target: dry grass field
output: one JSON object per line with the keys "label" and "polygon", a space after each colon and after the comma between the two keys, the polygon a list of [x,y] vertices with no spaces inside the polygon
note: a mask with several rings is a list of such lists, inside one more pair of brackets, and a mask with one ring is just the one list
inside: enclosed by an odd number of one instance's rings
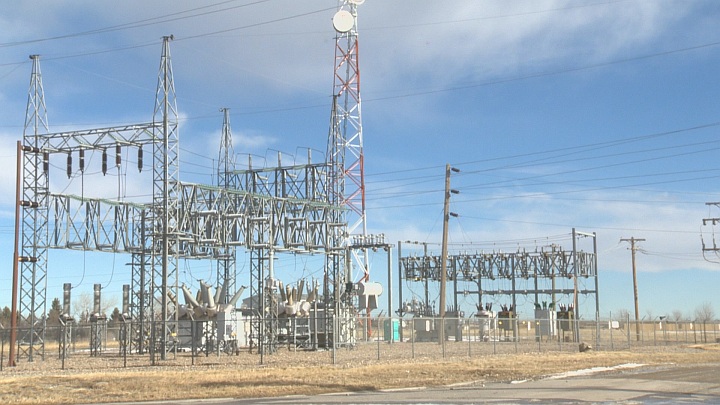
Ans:
{"label": "dry grass field", "polygon": [[[336,352],[297,352],[284,349],[266,357],[261,366],[258,354],[241,353],[236,356],[204,356],[193,358],[187,353],[150,365],[147,356],[128,358],[126,365],[117,355],[94,357],[76,355],[67,360],[63,370],[58,359],[21,363],[15,368],[4,367],[0,375],[0,404],[67,404],[231,397],[244,398],[426,386],[439,386],[472,381],[508,381],[538,378],[567,371],[632,363],[655,365],[663,364],[720,363],[720,344],[637,347],[631,350],[615,351],[520,353],[493,354],[476,351],[471,355],[442,358],[437,344],[417,345],[414,358],[409,356],[407,344],[381,345],[363,345],[351,350],[343,349]],[[402,351],[402,356],[393,356],[393,351]]]}

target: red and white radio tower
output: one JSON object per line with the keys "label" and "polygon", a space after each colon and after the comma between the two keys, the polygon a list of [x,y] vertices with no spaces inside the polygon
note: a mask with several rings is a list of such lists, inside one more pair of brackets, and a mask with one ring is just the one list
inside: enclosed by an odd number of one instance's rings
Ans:
{"label": "red and white radio tower", "polygon": [[[348,223],[347,233],[344,237],[344,246],[350,244],[350,235],[360,235],[363,240],[367,233],[365,196],[363,140],[360,88],[360,76],[358,54],[357,8],[365,0],[339,0],[339,11],[333,16],[333,25],[336,31],[335,61],[333,87],[333,104],[328,142],[328,160],[330,164],[331,198],[333,203],[347,208],[344,220]],[[361,281],[368,281],[369,271],[367,248],[352,250],[356,265],[362,269]]]}

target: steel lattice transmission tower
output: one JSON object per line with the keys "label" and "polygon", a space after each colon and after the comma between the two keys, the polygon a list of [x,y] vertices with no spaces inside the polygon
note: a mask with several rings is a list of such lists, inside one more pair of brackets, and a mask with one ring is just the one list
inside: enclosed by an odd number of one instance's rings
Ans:
{"label": "steel lattice transmission tower", "polygon": [[[162,342],[159,349],[161,358],[165,360],[165,354],[168,350],[167,344],[172,334],[176,333],[177,323],[177,312],[168,307],[172,304],[168,296],[171,291],[177,298],[178,284],[177,274],[179,245],[178,215],[179,191],[179,150],[178,117],[169,43],[174,37],[166,35],[163,39],[161,62],[159,70],[153,119],[153,124],[160,124],[159,131],[155,130],[154,137],[160,141],[153,144],[153,224],[154,242],[161,246],[154,246],[152,251],[153,273],[152,281],[153,295],[160,302],[153,301],[153,313],[161,319],[160,325],[153,328],[153,332],[160,335],[154,339]],[[156,304],[160,304],[159,310]]]}
{"label": "steel lattice transmission tower", "polygon": [[[22,251],[20,256],[26,259],[22,263],[20,283],[20,302],[19,309],[26,327],[21,330],[18,357],[26,357],[32,362],[34,354],[39,353],[44,359],[45,324],[48,245],[48,215],[49,175],[44,164],[43,153],[24,153],[23,158],[23,201],[34,202],[34,208],[24,209],[22,217]],[[23,137],[25,144],[31,146],[36,152],[42,148],[43,142],[38,135],[48,133],[47,113],[44,97],[39,55],[31,55],[32,67]]]}
{"label": "steel lattice transmission tower", "polygon": [[[336,33],[335,60],[333,88],[333,101],[330,127],[327,158],[330,167],[331,191],[331,203],[347,208],[338,222],[347,224],[345,235],[336,235],[340,240],[342,246],[348,246],[350,234],[367,235],[365,199],[363,139],[360,87],[360,77],[358,52],[357,6],[365,0],[339,0],[339,9],[332,20]],[[362,281],[369,280],[369,267],[366,249],[357,249],[352,251],[356,263],[362,270]]]}
{"label": "steel lattice transmission tower", "polygon": [[[238,185],[234,174],[235,168],[235,156],[232,141],[232,134],[229,117],[229,109],[222,107],[223,117],[221,140],[218,164],[218,187],[225,189],[237,189]],[[217,289],[223,289],[223,303],[227,302],[236,290],[236,251],[235,247],[224,243],[222,247],[217,260],[218,264]],[[223,221],[222,241],[228,241],[234,232],[229,226],[226,221]],[[230,209],[231,200],[225,198],[224,202],[223,213]]]}

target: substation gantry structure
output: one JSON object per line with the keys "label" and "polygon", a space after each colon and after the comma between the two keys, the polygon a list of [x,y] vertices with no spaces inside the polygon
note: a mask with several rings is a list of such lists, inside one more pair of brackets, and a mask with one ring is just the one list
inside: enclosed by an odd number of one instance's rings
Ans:
{"label": "substation gantry structure", "polygon": [[[452,254],[447,256],[446,267],[446,278],[453,283],[453,306],[450,311],[459,312],[459,304],[458,297],[472,295],[477,296],[476,306],[479,311],[488,295],[496,302],[498,296],[507,296],[510,300],[510,308],[517,308],[518,296],[533,296],[535,304],[539,304],[544,297],[547,303],[558,303],[560,295],[572,297],[572,301],[568,306],[573,308],[571,316],[578,320],[579,295],[594,297],[595,315],[599,312],[597,248],[596,233],[579,232],[573,229],[572,234],[573,243],[571,250],[565,250],[560,246],[553,246],[530,251],[523,249],[513,252],[504,252],[500,251]],[[422,255],[414,253],[402,255],[403,242],[398,242],[399,268],[399,300],[401,304],[398,314],[402,316],[407,312],[402,303],[403,282],[424,284],[425,297],[421,307],[425,311],[415,316],[437,316],[428,295],[429,283],[440,283],[442,272],[442,256],[438,255],[428,254],[426,245]],[[576,240],[580,237],[588,237],[593,239],[592,251],[578,250]],[[572,280],[572,288],[561,288],[555,282],[562,279]],[[580,282],[584,279],[591,280],[591,283]],[[419,243],[407,241],[405,245]]]}
{"label": "substation gantry structure", "polygon": [[[340,0],[334,23],[336,35],[332,112],[325,163],[313,163],[308,151],[308,163],[283,166],[279,155],[277,167],[254,168],[249,157],[247,170],[237,170],[227,109],[223,109],[223,123],[217,185],[190,184],[180,180],[178,118],[169,44],[173,36],[164,37],[152,122],[113,127],[49,133],[39,59],[34,54],[22,146],[22,232],[18,258],[20,265],[19,315],[23,326],[19,329],[17,358],[45,357],[46,293],[49,249],[67,249],[131,254],[130,306],[130,351],[162,359],[175,348],[178,325],[178,260],[183,259],[217,260],[217,289],[223,288],[225,301],[237,291],[236,274],[237,249],[247,249],[250,257],[250,339],[262,354],[274,351],[277,344],[277,312],[272,303],[275,288],[273,262],[277,253],[289,252],[326,255],[323,286],[324,329],[325,345],[350,345],[354,343],[352,268],[359,265],[363,280],[369,279],[366,245],[351,242],[351,232],[366,235],[362,139],[357,32],[357,6],[363,0]],[[85,173],[85,153],[102,153],[103,175],[107,169],[108,151],[115,152],[116,166],[120,167],[122,150],[136,150],[138,171],[144,170],[144,151],[152,153],[152,201],[143,203],[110,198],[97,198],[53,192],[50,188],[51,155],[67,156],[68,178],[73,172],[72,158],[77,155],[80,172]]]}

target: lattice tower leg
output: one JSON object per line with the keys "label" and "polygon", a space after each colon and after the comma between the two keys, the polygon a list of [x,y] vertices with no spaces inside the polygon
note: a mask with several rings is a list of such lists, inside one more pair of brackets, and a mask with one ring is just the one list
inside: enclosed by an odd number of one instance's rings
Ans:
{"label": "lattice tower leg", "polygon": [[264,259],[262,250],[252,249],[250,252],[250,308],[251,312],[250,321],[250,334],[249,339],[250,351],[252,352],[253,348],[257,348],[259,354],[261,352],[261,342],[264,331],[264,325],[263,321],[264,315]]}
{"label": "lattice tower leg", "polygon": [[236,292],[236,266],[235,249],[231,248],[227,250],[227,256],[222,258],[218,259],[218,271],[217,288],[220,289],[225,285],[225,293],[223,297],[221,297],[221,303],[228,303],[230,299]]}
{"label": "lattice tower leg", "polygon": [[68,346],[72,341],[72,323],[66,323],[61,325],[61,333],[59,345],[59,359],[67,359],[69,355],[68,350]]}
{"label": "lattice tower leg", "polygon": [[130,351],[139,354],[145,354],[148,350],[149,337],[151,328],[152,312],[151,304],[152,300],[151,289],[151,255],[142,253],[133,253],[131,262],[132,274],[130,313],[131,319],[130,326]]}
{"label": "lattice tower leg", "polygon": [[[23,201],[37,202],[38,208],[24,207],[22,215],[22,251],[20,256],[34,259],[33,261],[21,262],[21,268],[19,306],[20,320],[18,338],[18,358],[26,358],[32,362],[35,355],[40,355],[43,360],[45,350],[46,288],[47,284],[48,234],[48,173],[43,170],[42,153],[24,153],[23,158],[24,165],[23,176]],[[26,137],[25,142],[38,148],[42,148],[42,142],[35,137]]]}
{"label": "lattice tower leg", "polygon": [[37,208],[24,208],[22,215],[22,244],[20,256],[33,259],[22,263],[20,270],[19,321],[18,346],[17,357],[33,361],[35,355],[40,355],[44,360],[45,344],[45,327],[47,275],[48,215],[49,175],[43,168],[41,151],[45,145],[45,141],[38,136],[43,130],[46,134],[48,130],[47,117],[39,59],[39,55],[31,55],[32,68],[23,134],[23,145],[35,147],[35,152],[28,152],[23,154],[22,200],[37,204]]}
{"label": "lattice tower leg", "polygon": [[91,322],[90,341],[90,357],[97,357],[101,354],[103,346],[103,338],[105,322]]}
{"label": "lattice tower leg", "polygon": [[177,265],[179,248],[178,236],[179,184],[179,141],[177,108],[169,46],[172,37],[164,37],[162,53],[157,85],[153,122],[162,124],[161,132],[154,134],[163,141],[153,143],[153,208],[152,212],[154,225],[153,232],[152,267],[153,271],[152,298],[153,318],[156,322],[153,330],[155,337],[152,343],[158,346],[152,349],[164,360],[167,352],[174,349],[174,337],[177,333],[177,312],[171,300],[178,296],[178,288]]}
{"label": "lattice tower leg", "polygon": [[276,350],[277,342],[277,304],[274,292],[273,281],[267,278],[268,273],[267,269],[270,264],[271,259],[268,254],[268,250],[260,248],[251,249],[251,267],[250,271],[251,275],[251,308],[252,312],[251,319],[251,346],[256,345],[261,355],[272,353]]}
{"label": "lattice tower leg", "polygon": [[130,348],[130,322],[123,321],[119,331],[119,337],[118,335],[119,343],[119,355],[123,357],[127,355],[128,351]]}
{"label": "lattice tower leg", "polygon": [[264,352],[267,354],[271,354],[276,352],[278,348],[278,335],[279,331],[278,312],[278,303],[275,291],[274,280],[266,278],[265,285],[264,301],[266,310],[265,313],[265,321]]}

